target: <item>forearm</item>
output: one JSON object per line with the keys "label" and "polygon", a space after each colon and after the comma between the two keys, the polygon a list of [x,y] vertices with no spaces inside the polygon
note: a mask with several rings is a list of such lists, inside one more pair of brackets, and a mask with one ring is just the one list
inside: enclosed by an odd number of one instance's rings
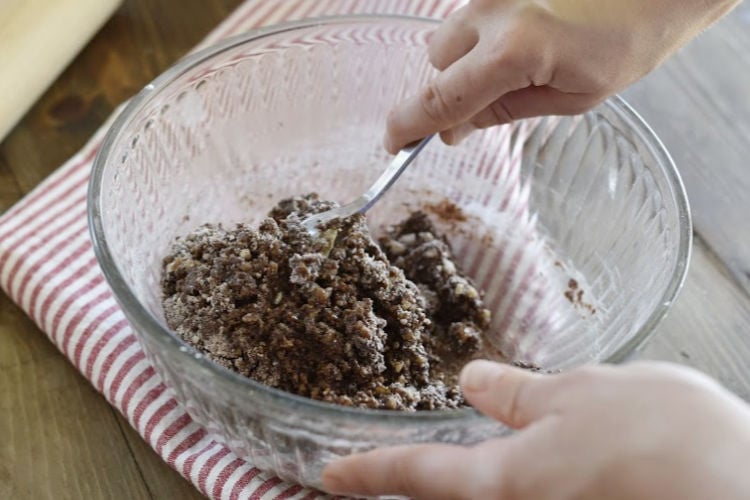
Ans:
{"label": "forearm", "polygon": [[[543,5],[545,10],[567,25],[573,30],[595,32],[604,37],[609,36],[613,33],[631,34],[634,38],[621,48],[636,54],[653,54],[658,63],[686,44],[723,17],[741,2],[741,0],[594,0],[540,0],[537,5]],[[528,0],[533,3],[538,0]]]}

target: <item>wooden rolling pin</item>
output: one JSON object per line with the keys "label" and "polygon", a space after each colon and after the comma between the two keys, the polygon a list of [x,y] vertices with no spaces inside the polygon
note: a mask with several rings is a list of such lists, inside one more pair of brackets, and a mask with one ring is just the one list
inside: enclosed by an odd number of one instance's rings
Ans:
{"label": "wooden rolling pin", "polygon": [[0,142],[12,128],[110,16],[121,0],[0,0]]}

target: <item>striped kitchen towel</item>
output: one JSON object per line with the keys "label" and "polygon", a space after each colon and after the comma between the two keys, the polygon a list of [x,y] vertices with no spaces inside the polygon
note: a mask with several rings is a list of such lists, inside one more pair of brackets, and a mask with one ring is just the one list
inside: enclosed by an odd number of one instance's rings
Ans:
{"label": "striped kitchen towel", "polygon": [[[174,399],[149,364],[101,274],[93,253],[86,222],[86,189],[92,163],[108,126],[104,124],[85,147],[0,218],[0,286],[36,323],[81,372],[124,416],[157,453],[208,497],[226,499],[265,498],[315,498],[323,494],[283,482],[272,474],[263,472],[236,456],[195,423]],[[209,35],[200,46],[207,46],[227,36],[280,21],[328,15],[362,13],[395,13],[442,18],[466,2],[461,0],[248,0]]]}

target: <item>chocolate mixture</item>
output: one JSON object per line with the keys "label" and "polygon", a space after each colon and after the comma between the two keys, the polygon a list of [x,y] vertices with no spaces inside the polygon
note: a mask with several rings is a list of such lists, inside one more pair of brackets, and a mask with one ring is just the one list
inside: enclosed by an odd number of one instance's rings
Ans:
{"label": "chocolate mixture", "polygon": [[410,410],[453,408],[465,405],[456,383],[459,368],[468,360],[478,355],[491,317],[474,285],[455,268],[448,243],[437,235],[427,215],[419,211],[390,229],[378,245],[372,240],[363,215],[335,221],[322,228],[319,237],[312,237],[300,224],[306,215],[330,209],[334,204],[319,200],[315,194],[281,201],[257,229],[240,224],[230,230],[218,225],[205,225],[175,243],[171,255],[164,260],[163,287],[165,316],[170,327],[216,362],[267,385],[310,398],[356,407]]}

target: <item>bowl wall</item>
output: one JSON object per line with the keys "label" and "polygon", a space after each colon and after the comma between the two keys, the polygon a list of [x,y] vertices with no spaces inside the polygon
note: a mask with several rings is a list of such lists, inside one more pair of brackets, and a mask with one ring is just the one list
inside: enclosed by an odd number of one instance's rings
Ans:
{"label": "bowl wall", "polygon": [[[322,466],[333,458],[377,445],[427,441],[474,442],[506,430],[469,410],[413,415],[339,408],[268,389],[212,363],[168,331],[164,324],[160,288],[161,262],[174,238],[204,223],[258,222],[280,198],[315,191],[323,197],[346,203],[362,192],[389,161],[381,145],[385,117],[392,104],[413,93],[435,73],[426,59],[427,38],[435,22],[404,18],[361,17],[302,23],[252,33],[190,57],[166,73],[135,98],[114,125],[95,164],[90,195],[90,215],[97,254],[108,280],[150,359],[191,415],[241,456],[288,479],[316,486]],[[596,361],[617,361],[633,351],[650,334],[681,286],[689,256],[690,222],[684,192],[673,165],[657,139],[621,100],[613,99],[583,116],[529,120],[476,133],[459,147],[448,148],[434,140],[369,216],[374,232],[412,210],[449,199],[463,209],[467,220],[441,222],[461,264],[485,291],[493,316],[494,345],[506,356],[558,370]],[[575,294],[566,296],[572,278],[576,281]]]}

